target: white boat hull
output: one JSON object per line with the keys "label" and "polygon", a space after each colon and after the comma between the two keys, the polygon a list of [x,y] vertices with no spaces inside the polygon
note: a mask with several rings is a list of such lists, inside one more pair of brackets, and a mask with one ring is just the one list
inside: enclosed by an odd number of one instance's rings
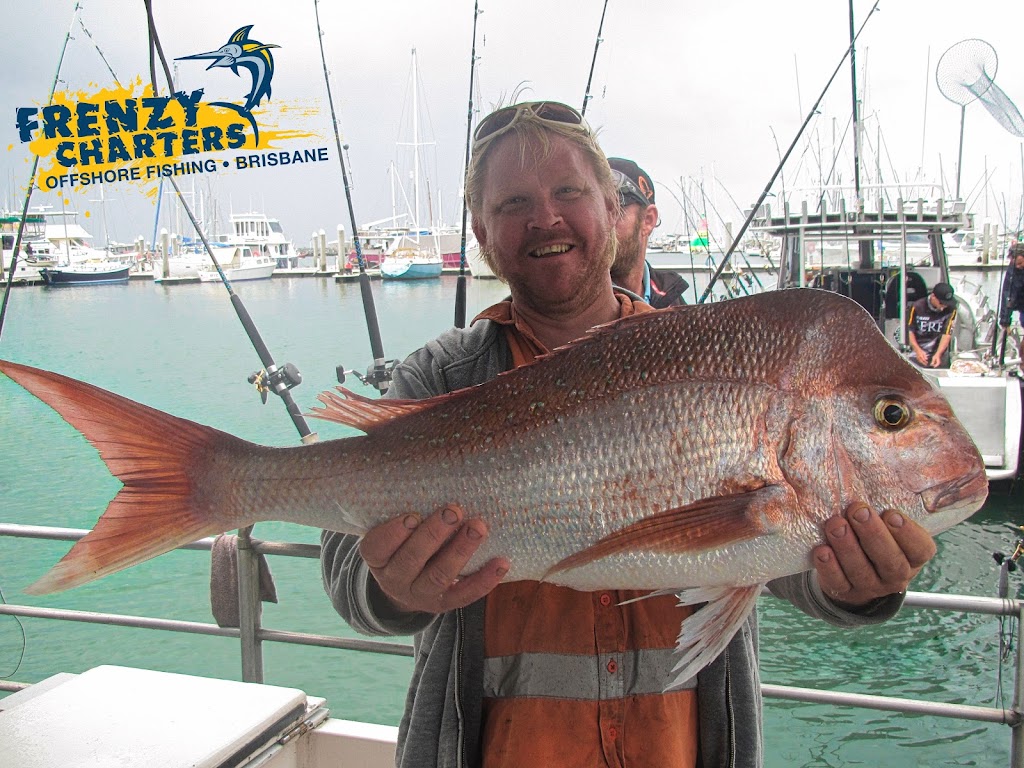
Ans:
{"label": "white boat hull", "polygon": [[[273,260],[268,264],[257,264],[223,268],[225,276],[230,282],[265,279],[272,277],[276,264]],[[199,270],[198,275],[201,282],[219,282],[221,278],[218,272],[212,268]]]}

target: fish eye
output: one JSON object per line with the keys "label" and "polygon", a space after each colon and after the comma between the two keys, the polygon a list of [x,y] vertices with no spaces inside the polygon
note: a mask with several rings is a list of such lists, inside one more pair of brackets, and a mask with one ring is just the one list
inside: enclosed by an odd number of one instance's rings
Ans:
{"label": "fish eye", "polygon": [[903,401],[890,397],[882,397],[876,401],[874,408],[874,417],[879,426],[889,430],[895,430],[900,429],[908,424],[912,416],[911,410]]}

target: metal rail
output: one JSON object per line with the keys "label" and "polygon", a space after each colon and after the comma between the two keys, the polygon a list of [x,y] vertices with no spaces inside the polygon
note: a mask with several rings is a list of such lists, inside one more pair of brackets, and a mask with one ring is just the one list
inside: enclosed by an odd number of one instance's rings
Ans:
{"label": "metal rail", "polygon": [[[267,629],[260,625],[260,611],[251,614],[252,623],[247,629],[223,628],[213,624],[157,618],[9,604],[0,604],[0,615],[7,615],[182,632],[193,634],[241,638],[243,679],[249,682],[262,682],[262,655],[258,644],[269,641],[412,657],[412,646],[407,644]],[[1007,725],[1011,730],[1010,768],[1024,768],[1024,644],[1018,642],[1013,683],[1013,700],[1010,708],[988,707],[767,684],[762,685],[763,696],[769,698],[924,715]],[[1008,617],[1018,621],[1018,627],[1024,626],[1024,601],[955,594],[907,592],[906,607]],[[88,533],[87,529],[62,528],[0,523],[0,536],[52,540],[76,541]],[[253,540],[249,552],[239,549],[239,556],[276,555],[319,559],[319,545]],[[214,539],[205,538],[179,548],[210,551]],[[252,584],[246,589],[240,572],[239,593],[257,594],[255,569],[251,569]],[[0,681],[0,691],[15,691],[30,687],[28,683]]]}

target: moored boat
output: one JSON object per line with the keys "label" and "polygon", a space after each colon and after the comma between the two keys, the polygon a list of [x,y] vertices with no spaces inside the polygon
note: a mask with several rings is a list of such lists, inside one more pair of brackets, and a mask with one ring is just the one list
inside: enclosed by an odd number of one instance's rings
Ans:
{"label": "moored boat", "polygon": [[418,249],[402,248],[386,256],[380,264],[380,271],[382,279],[405,280],[426,279],[439,277],[442,273],[443,260],[437,254]]}
{"label": "moored boat", "polygon": [[[277,264],[276,260],[247,244],[228,245],[230,257],[223,261],[218,255],[218,261],[227,279],[233,282],[249,280],[267,279],[271,277]],[[198,275],[201,282],[217,282],[222,278],[212,264],[208,265],[198,270]]]}
{"label": "moored boat", "polygon": [[[14,257],[14,249],[22,219],[21,214],[4,211],[0,213],[0,239],[2,239],[2,276],[5,283],[10,278],[12,283],[17,284],[37,283],[42,281],[40,270],[45,267],[56,266],[55,247],[45,236],[45,218],[41,212],[30,212],[25,217],[25,223],[22,233],[22,242],[16,261]],[[11,277],[12,264],[15,273]]]}
{"label": "moored boat", "polygon": [[70,265],[47,267],[40,269],[40,274],[45,284],[52,287],[127,283],[129,279],[129,267],[126,263],[103,259],[94,261],[82,262]]}
{"label": "moored boat", "polygon": [[232,244],[247,244],[253,251],[257,250],[274,259],[277,267],[283,269],[296,267],[299,256],[295,249],[293,242],[286,238],[280,221],[260,212],[247,212],[249,213],[231,215],[231,234],[223,241]]}

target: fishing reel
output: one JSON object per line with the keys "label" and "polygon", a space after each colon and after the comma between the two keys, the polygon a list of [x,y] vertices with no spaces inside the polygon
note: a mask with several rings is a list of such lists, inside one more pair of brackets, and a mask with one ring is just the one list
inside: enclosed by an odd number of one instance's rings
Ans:
{"label": "fishing reel", "polygon": [[249,383],[254,385],[260,394],[262,403],[267,404],[268,394],[271,390],[276,394],[280,395],[284,392],[293,388],[301,383],[302,377],[298,369],[291,363],[286,363],[279,367],[273,367],[270,371],[263,369],[250,374],[247,379]]}
{"label": "fishing reel", "polygon": [[[1024,537],[1017,539],[1013,552],[1008,555],[1002,552],[992,552],[993,560],[1000,566],[1000,572],[998,589],[999,597],[1006,598],[1008,594],[1008,574],[1015,572],[1018,568],[1017,562],[1024,553]],[[1024,533],[1024,526],[1020,526],[1018,530]]]}
{"label": "fishing reel", "polygon": [[382,394],[386,393],[392,379],[393,368],[400,362],[394,359],[385,361],[381,364],[370,365],[365,375],[353,369],[345,369],[343,365],[336,366],[337,381],[341,384],[345,383],[347,375],[353,375],[364,385],[374,387]]}

